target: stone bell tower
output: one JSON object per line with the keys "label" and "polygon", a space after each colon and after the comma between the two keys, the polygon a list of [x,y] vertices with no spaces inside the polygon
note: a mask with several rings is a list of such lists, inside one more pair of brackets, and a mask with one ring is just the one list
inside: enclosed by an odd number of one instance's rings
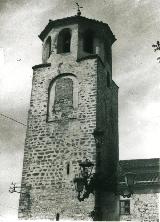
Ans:
{"label": "stone bell tower", "polygon": [[[42,64],[33,67],[33,74],[32,89],[25,144],[23,169],[21,186],[22,190],[19,203],[19,218],[25,219],[34,218],[43,218],[55,220],[63,219],[86,220],[91,220],[91,213],[95,208],[99,210],[100,220],[119,220],[118,203],[118,199],[111,189],[99,189],[97,198],[96,192],[81,202],[77,199],[77,193],[73,181],[75,176],[79,174],[79,162],[87,159],[94,163],[95,169],[104,180],[110,180],[116,173],[118,158],[118,88],[112,79],[112,58],[111,47],[115,40],[114,36],[108,25],[101,22],[78,15],[60,19],[53,21],[51,19],[39,36],[43,43]],[[103,131],[104,141],[101,145],[97,147],[93,134],[95,128]],[[105,181],[103,185],[105,188]]]}

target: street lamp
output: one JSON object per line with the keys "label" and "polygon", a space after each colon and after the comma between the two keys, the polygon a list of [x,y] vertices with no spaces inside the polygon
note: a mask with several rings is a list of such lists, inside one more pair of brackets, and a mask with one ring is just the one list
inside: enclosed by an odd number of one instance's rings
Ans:
{"label": "street lamp", "polygon": [[[99,177],[95,174],[96,173],[92,174],[92,170],[94,165],[93,163],[87,160],[85,161],[80,163],[81,171],[80,176],[75,178],[74,180],[75,186],[76,192],[77,190],[78,195],[77,197],[79,201],[84,201],[84,199],[88,198],[91,193],[94,193],[95,190],[99,188],[99,189],[104,188],[108,189],[108,186],[111,186],[115,184],[114,181],[113,182],[111,178],[108,178],[108,181],[106,181],[102,178],[99,175]],[[117,195],[121,195],[121,196],[129,198],[130,197],[133,195],[134,191],[135,180],[136,174],[131,172],[127,172],[127,173],[123,175],[125,180],[125,184],[124,187],[120,188],[118,191],[116,190],[113,192]],[[98,188],[97,186],[98,183]]]}
{"label": "street lamp", "polygon": [[94,165],[92,162],[87,159],[83,162],[80,162],[79,164],[81,173],[84,178],[90,178],[90,177],[92,174],[92,172]]}
{"label": "street lamp", "polygon": [[135,183],[135,179],[136,173],[131,172],[127,172],[125,175],[125,181],[128,187],[133,187],[133,186]]}
{"label": "street lamp", "polygon": [[[78,194],[77,198],[78,198],[79,201],[84,201],[85,198],[88,198],[91,193],[94,193],[95,190],[106,190],[110,189],[116,194],[121,195],[124,197],[129,197],[133,194],[133,190],[135,182],[135,178],[136,174],[131,172],[128,172],[124,174],[123,175],[125,182],[125,187],[117,191],[117,182],[115,178],[118,176],[114,173],[111,177],[105,178],[102,177],[102,176],[97,169],[96,173],[92,173],[92,172],[94,165],[90,160],[86,159],[86,160],[80,163],[79,164],[80,168],[80,172],[79,177],[74,178],[75,188]],[[95,129],[92,135],[94,136],[97,147],[97,151],[96,149],[97,154],[96,167],[99,167],[100,157],[101,151],[100,149],[102,144],[104,144],[104,133],[105,132],[100,129]],[[118,174],[119,176],[121,173],[120,168]],[[116,189],[115,187],[116,184]]]}
{"label": "street lamp", "polygon": [[128,198],[132,196],[134,192],[134,186],[136,182],[135,180],[136,176],[136,173],[130,172],[128,172],[124,174],[125,183],[125,187],[124,190],[122,187],[121,190],[120,189],[119,194],[125,198],[127,197]]}
{"label": "street lamp", "polygon": [[16,192],[17,193],[21,193],[21,191],[16,189],[21,189],[21,187],[20,186],[16,186],[16,185],[17,184],[12,182],[9,188],[9,192],[12,193]]}
{"label": "street lamp", "polygon": [[[77,197],[79,201],[84,201],[84,199],[88,198],[90,194],[94,192],[96,184],[95,184],[97,180],[95,174],[92,174],[92,172],[94,165],[92,162],[87,159],[83,162],[82,162],[79,164],[80,168],[80,172],[79,177],[74,178],[75,188],[78,194],[79,195]],[[95,140],[96,143],[98,148],[100,148],[100,145],[103,144],[104,140],[104,132],[101,130],[97,129],[96,128],[92,134],[94,136]],[[99,157],[99,150],[97,156]]]}
{"label": "street lamp", "polygon": [[84,199],[89,197],[90,193],[93,193],[94,189],[93,183],[94,179],[94,174],[92,174],[92,172],[94,165],[92,162],[87,159],[83,162],[82,162],[79,164],[80,168],[80,173],[79,177],[74,178],[75,187],[77,192],[78,192],[78,196],[77,197],[79,201],[83,201]]}
{"label": "street lamp", "polygon": [[21,200],[23,203],[23,205],[21,207],[21,211],[27,210],[25,211],[30,211],[31,201],[30,191],[31,189],[31,185],[24,185],[24,187],[17,186],[15,182],[14,184],[13,181],[10,186],[9,191],[11,193],[19,193],[21,196],[22,197]]}

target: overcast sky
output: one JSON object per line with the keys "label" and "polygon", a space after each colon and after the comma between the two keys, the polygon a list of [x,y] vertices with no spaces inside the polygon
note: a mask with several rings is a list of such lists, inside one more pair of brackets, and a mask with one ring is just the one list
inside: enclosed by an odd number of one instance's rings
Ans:
{"label": "overcast sky", "polygon": [[[83,6],[82,15],[108,23],[117,39],[113,46],[113,78],[119,87],[119,137],[120,159],[152,158],[156,158],[160,156],[160,98],[160,65],[156,59],[160,54],[160,52],[154,53],[151,45],[157,41],[160,37],[160,0],[79,0],[78,2]],[[41,40],[37,37],[47,24],[49,19],[55,19],[75,15],[76,13],[76,7],[73,0],[0,0],[0,28],[1,32],[0,37],[0,112],[26,124],[31,90],[32,72],[32,66],[41,63]],[[1,219],[5,219],[6,216],[16,216],[18,203],[18,194],[8,194],[9,184],[13,181],[20,182],[21,176],[24,143],[26,128],[23,126],[0,116],[0,198],[0,211]]]}

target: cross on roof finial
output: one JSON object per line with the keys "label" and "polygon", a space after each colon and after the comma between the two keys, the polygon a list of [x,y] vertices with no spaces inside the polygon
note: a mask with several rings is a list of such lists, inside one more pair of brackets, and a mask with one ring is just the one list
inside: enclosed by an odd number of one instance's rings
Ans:
{"label": "cross on roof finial", "polygon": [[80,9],[84,7],[82,7],[76,2],[75,2],[78,8],[77,9],[77,15],[80,16],[81,14],[81,10]]}

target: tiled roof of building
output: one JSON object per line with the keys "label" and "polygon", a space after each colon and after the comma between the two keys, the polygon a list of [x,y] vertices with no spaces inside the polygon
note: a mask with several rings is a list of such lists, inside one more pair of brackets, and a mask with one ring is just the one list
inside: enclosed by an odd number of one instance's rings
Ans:
{"label": "tiled roof of building", "polygon": [[159,186],[159,190],[160,188],[160,160],[159,158],[156,158],[152,159],[143,159],[127,160],[123,160],[119,161],[121,172],[120,183],[123,183],[124,181],[124,177],[123,175],[128,172],[131,172],[136,173],[136,179],[135,177],[136,185],[137,187],[154,186]]}
{"label": "tiled roof of building", "polygon": [[40,33],[39,38],[43,41],[46,36],[50,31],[53,27],[59,26],[62,25],[66,25],[70,24],[83,22],[93,24],[97,24],[103,28],[109,33],[112,40],[114,42],[116,39],[111,30],[109,26],[107,25],[109,24],[104,23],[101,21],[96,20],[94,19],[90,19],[83,16],[82,16],[74,15],[76,16],[66,17],[61,19],[53,20],[49,20],[49,22],[42,32]]}
{"label": "tiled roof of building", "polygon": [[154,158],[152,159],[140,159],[124,160],[120,160],[119,162],[121,167],[125,168],[126,169],[131,169],[131,168],[135,169],[139,168],[139,167],[144,169],[145,171],[145,167],[154,167],[159,168],[160,166],[160,159],[158,158]]}

